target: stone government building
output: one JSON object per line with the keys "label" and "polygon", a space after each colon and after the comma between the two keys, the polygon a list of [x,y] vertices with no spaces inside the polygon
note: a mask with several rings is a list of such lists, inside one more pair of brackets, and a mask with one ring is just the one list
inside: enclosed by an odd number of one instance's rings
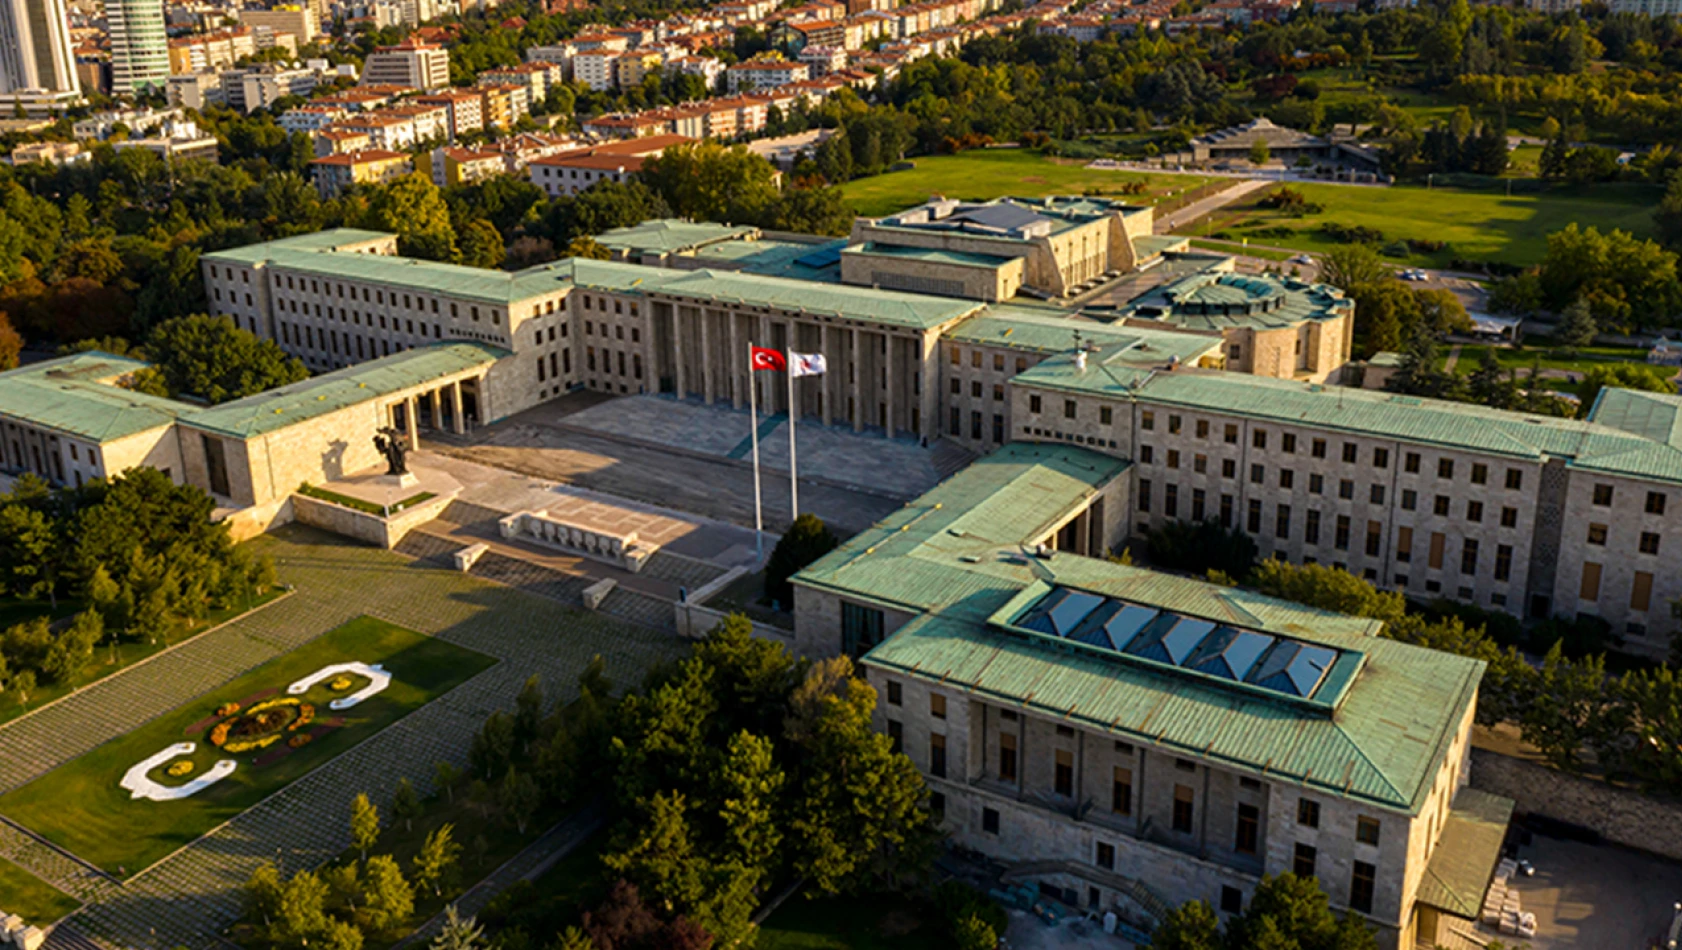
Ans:
{"label": "stone government building", "polygon": [[[1270,557],[1343,566],[1382,587],[1531,616],[1602,616],[1636,654],[1663,655],[1682,578],[1664,568],[1682,527],[1682,397],[1605,389],[1585,421],[1544,418],[1337,386],[1348,355],[1353,306],[1334,289],[1279,277],[1236,275],[1231,263],[1133,232],[1137,210],[1078,200],[1004,201],[949,209],[966,217],[957,234],[1009,225],[1024,281],[1052,271],[1077,293],[916,293],[847,281],[850,245],[670,220],[601,236],[618,261],[563,260],[507,274],[399,257],[394,236],[342,229],[206,254],[202,264],[212,310],[301,357],[316,377],[213,408],[141,395],[121,386],[141,364],[104,353],[79,354],[0,374],[0,463],[68,485],[146,464],[213,493],[223,514],[257,530],[284,519],[294,489],[376,468],[375,430],[465,432],[577,390],[652,394],[744,408],[752,384],[769,412],[787,411],[786,387],[747,372],[747,343],[825,353],[830,372],[802,385],[795,409],[803,420],[881,436],[953,441],[981,456],[974,464],[797,576],[794,645],[805,656],[854,655],[883,696],[878,723],[923,770],[952,834],[1075,902],[1149,924],[1173,902],[1205,898],[1226,914],[1244,906],[1261,874],[1293,869],[1319,877],[1337,907],[1364,915],[1393,947],[1436,938],[1476,915],[1512,804],[1468,789],[1465,752],[1482,664],[1381,639],[1376,624],[1102,560],[1137,531],[1180,518],[1240,525]],[[891,226],[866,243],[921,248],[858,258],[913,278],[974,248],[892,245]],[[1037,243],[1044,234],[1106,233],[1102,261],[1090,242]],[[1122,305],[1084,306],[1088,292],[1128,285]]]}

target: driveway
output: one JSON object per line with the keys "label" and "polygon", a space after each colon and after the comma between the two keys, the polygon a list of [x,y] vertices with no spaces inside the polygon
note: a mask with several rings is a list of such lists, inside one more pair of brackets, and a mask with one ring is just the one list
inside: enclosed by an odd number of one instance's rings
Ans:
{"label": "driveway", "polygon": [[1536,864],[1536,876],[1517,879],[1522,909],[1537,914],[1538,931],[1535,939],[1504,938],[1507,943],[1545,950],[1648,950],[1671,923],[1674,902],[1682,899],[1682,864],[1607,845],[1595,845],[1535,835],[1531,844],[1520,848],[1519,855]]}

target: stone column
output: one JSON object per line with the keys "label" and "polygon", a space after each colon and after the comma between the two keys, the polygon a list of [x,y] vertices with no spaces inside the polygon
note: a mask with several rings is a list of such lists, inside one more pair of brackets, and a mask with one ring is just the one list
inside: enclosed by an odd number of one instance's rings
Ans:
{"label": "stone column", "polygon": [[925,336],[921,343],[920,384],[921,423],[919,427],[921,436],[932,443],[938,436],[939,392],[939,335],[935,334],[932,338]]}
{"label": "stone column", "polygon": [[714,364],[711,341],[710,325],[712,321],[712,315],[710,311],[703,309],[699,311],[700,322],[703,386],[704,403],[711,405],[714,401],[715,393]]}
{"label": "stone column", "polygon": [[[842,361],[833,360],[828,370],[820,380],[819,388],[822,395],[820,402],[820,411],[822,424],[827,427],[831,424],[835,397],[834,378]],[[829,327],[820,324],[818,328],[819,332],[819,348],[827,357],[834,352],[829,344],[832,335]]]}
{"label": "stone column", "polygon": [[418,396],[412,395],[407,398],[405,405],[406,426],[410,449],[418,448],[418,411],[419,401]]}
{"label": "stone column", "polygon": [[862,397],[862,378],[867,369],[860,344],[861,338],[860,330],[856,327],[851,330],[852,361],[851,386],[851,397],[853,405],[853,423],[855,434],[862,431],[865,408]]}
{"label": "stone column", "polygon": [[[746,394],[741,384],[743,373],[737,368],[741,366],[745,351],[744,342],[740,339],[739,322],[734,313],[726,313],[729,326],[729,351],[726,365],[730,369],[732,405],[738,411],[743,408],[746,400]],[[751,380],[751,370],[748,374]]]}
{"label": "stone column", "polygon": [[886,409],[886,417],[885,436],[891,439],[895,435],[896,427],[894,395],[897,383],[894,371],[893,349],[895,344],[895,338],[884,330],[883,378],[885,382],[883,399]]}
{"label": "stone column", "polygon": [[672,336],[674,352],[675,385],[677,398],[682,399],[686,398],[686,378],[684,360],[683,331],[681,314],[683,309],[681,305],[674,303],[671,307],[671,315],[673,332]]}
{"label": "stone column", "polygon": [[431,425],[434,430],[440,432],[444,431],[441,409],[441,389],[433,389],[427,394],[429,402],[429,409],[431,417]]}
{"label": "stone column", "polygon": [[462,382],[458,380],[450,385],[452,413],[452,424],[454,433],[458,435],[466,435],[467,429],[463,406]]}
{"label": "stone column", "polygon": [[478,408],[478,413],[482,424],[487,424],[493,418],[489,401],[487,378],[488,374],[482,374],[475,379]]}

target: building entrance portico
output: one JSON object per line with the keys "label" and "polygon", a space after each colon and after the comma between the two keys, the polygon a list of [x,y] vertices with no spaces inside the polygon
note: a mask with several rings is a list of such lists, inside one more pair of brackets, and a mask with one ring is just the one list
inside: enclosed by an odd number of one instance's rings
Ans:
{"label": "building entrance portico", "polygon": [[484,376],[453,380],[434,388],[411,391],[403,397],[388,403],[385,408],[388,425],[407,435],[411,446],[417,446],[421,429],[461,436],[466,435],[471,427],[484,418]]}

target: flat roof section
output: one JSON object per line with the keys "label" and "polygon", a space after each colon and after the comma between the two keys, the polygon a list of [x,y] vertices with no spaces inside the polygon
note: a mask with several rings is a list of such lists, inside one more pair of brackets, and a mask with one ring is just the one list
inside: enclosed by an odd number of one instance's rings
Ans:
{"label": "flat roof section", "polygon": [[720,241],[737,241],[756,236],[760,233],[758,227],[744,226],[731,226],[707,222],[691,222],[680,219],[654,219],[633,226],[610,230],[596,237],[597,242],[611,250],[627,253],[648,254],[665,254],[689,251]]}

